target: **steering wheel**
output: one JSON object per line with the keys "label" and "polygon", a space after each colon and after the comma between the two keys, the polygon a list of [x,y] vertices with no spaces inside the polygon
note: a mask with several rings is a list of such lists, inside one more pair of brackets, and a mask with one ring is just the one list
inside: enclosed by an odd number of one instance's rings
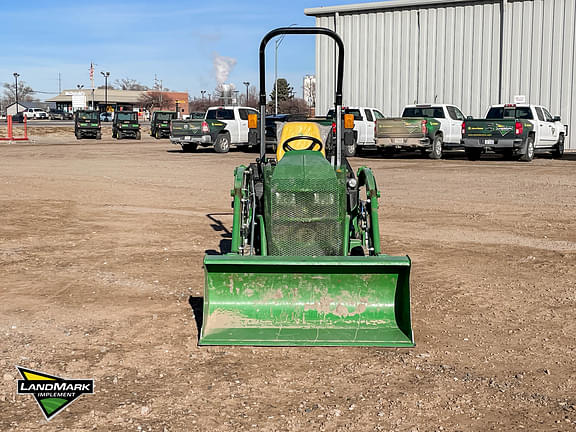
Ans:
{"label": "steering wheel", "polygon": [[324,146],[321,140],[315,137],[309,136],[294,136],[289,138],[283,143],[282,147],[284,151],[290,151],[297,150],[288,144],[291,142],[299,140],[307,140],[312,142],[308,147],[302,150],[313,150],[315,146],[319,147],[318,151],[322,150]]}

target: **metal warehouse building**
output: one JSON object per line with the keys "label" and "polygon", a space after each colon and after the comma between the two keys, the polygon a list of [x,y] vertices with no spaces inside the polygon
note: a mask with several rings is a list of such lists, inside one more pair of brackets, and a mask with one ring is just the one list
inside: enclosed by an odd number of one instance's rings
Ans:
{"label": "metal warehouse building", "polygon": [[[528,103],[547,105],[553,115],[560,115],[563,122],[569,125],[568,148],[576,149],[576,0],[392,0],[386,1],[307,9],[305,13],[316,17],[317,25],[335,30],[343,39],[345,46],[344,104],[352,106],[371,106],[381,109],[386,116],[399,116],[405,104],[434,102],[460,105],[465,115],[484,116],[490,104],[513,102],[515,95],[525,95]],[[316,65],[317,83],[316,112],[323,115],[333,105],[335,43],[328,38],[318,36],[316,44]]]}

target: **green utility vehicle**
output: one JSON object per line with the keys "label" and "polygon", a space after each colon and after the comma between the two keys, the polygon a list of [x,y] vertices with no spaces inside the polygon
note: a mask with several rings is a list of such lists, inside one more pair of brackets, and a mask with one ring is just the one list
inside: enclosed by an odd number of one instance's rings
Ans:
{"label": "green utility vehicle", "polygon": [[561,158],[564,152],[564,141],[567,134],[567,126],[562,124],[560,117],[553,117],[545,107],[541,106],[525,104],[501,104],[490,107],[484,119],[476,119],[469,117],[462,125],[463,144],[467,155],[470,160],[478,160],[482,154],[490,152],[502,154],[507,158],[528,162],[532,160],[536,152],[551,152],[554,157]]}
{"label": "green utility vehicle", "polygon": [[204,345],[331,346],[363,345],[367,346],[414,347],[410,310],[409,277],[411,262],[407,256],[390,256],[382,253],[378,217],[380,195],[372,171],[362,166],[355,173],[343,155],[342,87],[344,64],[344,44],[338,35],[330,29],[318,27],[287,27],[271,31],[262,40],[259,53],[260,79],[260,118],[265,118],[267,100],[265,69],[265,49],[270,39],[283,34],[327,35],[334,40],[339,50],[335,100],[336,144],[332,151],[326,151],[327,138],[322,137],[320,124],[310,121],[287,122],[283,125],[275,158],[266,154],[266,129],[263,121],[260,128],[260,153],[255,162],[235,168],[233,190],[233,223],[230,253],[204,256],[205,278],[203,320],[199,344]]}
{"label": "green utility vehicle", "polygon": [[150,135],[156,138],[156,139],[165,138],[170,136],[170,122],[178,117],[176,111],[154,111],[152,115],[150,127]]}
{"label": "green utility vehicle", "polygon": [[125,138],[133,138],[139,140],[141,139],[141,135],[140,126],[138,120],[138,113],[130,111],[115,111],[112,128],[112,137],[119,140]]}
{"label": "green utility vehicle", "polygon": [[461,127],[464,116],[456,106],[443,104],[422,104],[418,105],[409,105],[405,107],[401,118],[391,118],[377,119],[376,124],[375,140],[378,148],[386,153],[391,154],[400,150],[419,150],[433,159],[440,159],[446,149],[454,149],[461,148]]}
{"label": "green utility vehicle", "polygon": [[77,110],[74,114],[74,128],[76,139],[90,138],[101,139],[101,129],[99,112],[94,110]]}

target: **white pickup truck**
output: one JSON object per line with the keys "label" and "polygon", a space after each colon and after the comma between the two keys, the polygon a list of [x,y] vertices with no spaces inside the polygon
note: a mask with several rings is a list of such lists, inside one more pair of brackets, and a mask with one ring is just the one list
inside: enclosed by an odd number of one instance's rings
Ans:
{"label": "white pickup truck", "polygon": [[564,143],[567,132],[567,126],[562,124],[559,116],[553,117],[547,108],[538,105],[520,104],[499,104],[490,107],[484,119],[467,118],[462,127],[464,148],[469,159],[474,160],[479,159],[482,153],[489,152],[500,153],[509,158],[517,158],[523,161],[528,162],[532,160],[536,152],[551,152],[554,157],[561,158],[564,152]]}
{"label": "white pickup truck", "polygon": [[376,145],[387,152],[393,152],[400,149],[411,150],[419,150],[433,159],[440,159],[445,149],[452,148],[461,148],[463,114],[459,108],[453,105],[445,104],[420,104],[405,106],[401,118],[389,118],[378,120],[376,124]]}
{"label": "white pickup truck", "polygon": [[225,106],[223,107],[214,107],[208,108],[204,119],[172,120],[170,128],[170,139],[172,143],[181,146],[184,152],[196,150],[198,146],[214,146],[215,151],[219,153],[227,153],[232,145],[238,146],[249,145],[248,140],[249,129],[248,124],[248,114],[258,114],[258,111],[249,107]]}
{"label": "white pickup truck", "polygon": [[[376,120],[384,118],[383,114],[377,109],[368,107],[342,107],[343,114],[354,114],[354,129],[356,137],[355,142],[349,145],[345,145],[343,149],[346,156],[353,156],[357,153],[358,147],[375,147],[375,124]],[[330,110],[328,113],[328,117],[335,118],[334,110]]]}

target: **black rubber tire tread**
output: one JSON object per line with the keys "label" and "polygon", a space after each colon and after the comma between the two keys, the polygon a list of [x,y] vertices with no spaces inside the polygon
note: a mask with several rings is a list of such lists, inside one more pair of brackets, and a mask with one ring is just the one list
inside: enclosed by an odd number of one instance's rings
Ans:
{"label": "black rubber tire tread", "polygon": [[443,137],[441,134],[437,134],[434,138],[432,142],[432,149],[429,153],[428,155],[430,159],[441,159],[443,154]]}
{"label": "black rubber tire tread", "polygon": [[559,159],[563,157],[564,151],[564,144],[565,138],[564,134],[560,134],[559,139],[553,151],[552,152],[552,156],[555,158]]}
{"label": "black rubber tire tread", "polygon": [[[534,138],[531,134],[526,140],[524,153],[520,156],[519,160],[523,162],[530,162],[533,160],[534,154]],[[530,150],[531,147],[531,152]]]}
{"label": "black rubber tire tread", "polygon": [[214,148],[217,153],[225,153],[229,152],[230,148],[230,137],[229,133],[225,133],[218,135],[214,144]]}

